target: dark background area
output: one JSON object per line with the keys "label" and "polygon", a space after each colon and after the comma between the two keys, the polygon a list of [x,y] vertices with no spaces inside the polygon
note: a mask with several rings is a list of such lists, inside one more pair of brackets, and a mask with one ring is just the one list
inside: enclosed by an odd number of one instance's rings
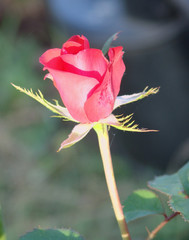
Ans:
{"label": "dark background area", "polygon": [[[189,5],[187,0],[178,1],[154,0],[149,1],[93,0],[50,0],[45,1],[39,0],[28,1],[14,0],[0,0],[0,69],[1,75],[0,110],[0,198],[7,232],[10,239],[14,239],[35,227],[71,227],[83,234],[86,239],[115,239],[119,234],[107,192],[95,133],[91,132],[83,141],[69,149],[56,153],[60,144],[67,136],[73,127],[72,123],[63,122],[59,119],[51,118],[51,113],[36,102],[24,95],[18,92],[11,86],[11,82],[26,88],[40,89],[48,100],[57,99],[61,102],[57,92],[49,80],[43,81],[44,73],[38,61],[40,55],[47,49],[56,47],[60,48],[69,37],[76,34],[83,34],[88,38],[92,47],[101,48],[109,36],[120,31],[119,37],[112,45],[123,45],[125,52],[124,59],[127,69],[122,81],[120,95],[129,94],[142,91],[146,86],[153,87],[160,86],[160,92],[156,95],[135,103],[121,107],[117,113],[129,114],[134,112],[134,118],[141,128],[159,129],[159,133],[123,133],[114,129],[110,130],[111,146],[115,170],[122,201],[133,191],[141,187],[146,187],[146,182],[156,175],[175,171],[189,159],[188,92],[189,88]],[[156,239],[188,239],[188,225],[177,217]],[[143,220],[131,224],[130,228],[135,239],[143,239],[146,234]],[[145,219],[145,225],[152,229],[162,218]],[[112,232],[106,230],[111,228]]]}

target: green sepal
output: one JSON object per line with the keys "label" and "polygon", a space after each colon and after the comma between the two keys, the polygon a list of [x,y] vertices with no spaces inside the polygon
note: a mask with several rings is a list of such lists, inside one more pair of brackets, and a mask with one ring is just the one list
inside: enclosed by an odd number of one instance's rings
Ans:
{"label": "green sepal", "polygon": [[22,88],[13,84],[12,83],[13,87],[14,87],[21,92],[22,92],[34,99],[43,105],[54,113],[58,115],[53,117],[59,117],[64,119],[65,120],[73,121],[74,122],[79,122],[72,118],[72,117],[68,111],[67,108],[63,107],[59,105],[57,100],[53,100],[55,101],[55,104],[53,104],[46,100],[40,90],[37,91],[39,92],[34,93],[32,89],[29,90],[29,89]]}
{"label": "green sepal", "polygon": [[20,238],[19,240],[85,240],[78,233],[69,229],[34,229],[33,231],[28,233],[21,237]]}
{"label": "green sepal", "polygon": [[114,104],[114,108],[113,108],[114,110],[119,107],[123,105],[138,101],[139,100],[140,100],[149,96],[150,95],[152,95],[158,93],[159,89],[159,87],[155,88],[150,88],[149,90],[147,86],[142,92],[129,95],[125,95],[119,96],[117,97]]}
{"label": "green sepal", "polygon": [[156,194],[152,191],[145,189],[141,189],[134,191],[127,199],[124,203],[124,207],[123,209],[126,219],[127,223],[128,222],[135,220],[139,218],[149,216],[147,215],[162,214],[163,216],[164,210],[160,200]]}
{"label": "green sepal", "polygon": [[125,117],[121,116],[115,116],[117,122],[113,123],[110,123],[109,125],[115,128],[123,131],[138,132],[156,132],[159,130],[150,130],[145,128],[141,128],[137,127],[140,126],[134,122],[136,121],[131,118],[133,118],[133,114],[131,114]]}
{"label": "green sepal", "polygon": [[58,151],[62,150],[61,149],[70,147],[84,138],[92,128],[93,126],[92,122],[91,124],[80,124],[82,123],[78,124],[73,128],[71,133],[70,134],[67,139],[62,142],[60,147]]}
{"label": "green sepal", "polygon": [[[54,117],[63,118],[63,120],[68,121],[72,121],[78,123],[78,121],[73,118],[68,111],[67,108],[63,107],[59,105],[57,100],[54,100],[56,104],[53,104],[46,100],[40,90],[37,91],[39,92],[34,93],[32,89],[29,90],[12,84],[15,88],[21,92],[22,92],[31,97],[43,105],[57,115],[53,116]],[[105,124],[124,131],[139,132],[153,132],[158,130],[150,130],[142,128],[142,129],[138,128],[138,124],[137,123],[136,125],[134,120],[132,120],[132,115],[134,114],[131,114],[125,117],[121,116],[115,116],[111,113],[107,118],[99,120],[100,125],[101,124]],[[63,148],[66,148],[71,146],[85,137],[87,134],[96,123],[89,123],[87,124],[79,124],[75,126],[71,133],[66,140],[62,142],[61,146],[58,151],[59,151]],[[130,95],[128,95],[120,96],[116,98],[114,108],[121,106],[121,105],[136,101],[148,96],[148,95],[157,93],[159,89],[157,88],[151,88],[150,90],[146,91],[146,89],[141,93]],[[116,35],[118,34],[114,34],[109,40],[106,46],[111,43],[111,41],[115,40]]]}
{"label": "green sepal", "polygon": [[113,41],[117,39],[119,32],[118,32],[114,34],[109,38],[108,39],[105,43],[102,48],[102,53],[103,51],[104,57],[106,55]]}

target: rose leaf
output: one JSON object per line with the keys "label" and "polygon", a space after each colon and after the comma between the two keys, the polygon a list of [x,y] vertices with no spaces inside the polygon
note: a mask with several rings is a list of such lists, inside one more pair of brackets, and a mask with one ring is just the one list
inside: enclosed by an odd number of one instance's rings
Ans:
{"label": "rose leaf", "polygon": [[84,240],[78,233],[69,229],[45,229],[47,230],[41,229],[34,229],[33,231],[28,233],[21,237],[20,236],[20,240],[56,240]]}
{"label": "rose leaf", "polygon": [[126,217],[127,222],[133,221],[133,220],[150,215],[158,214],[162,214],[163,216],[164,210],[160,200],[157,195],[153,192],[149,190],[145,189],[139,189],[141,190],[137,190],[132,193],[123,204],[124,206],[123,210]]}
{"label": "rose leaf", "polygon": [[153,180],[148,183],[149,187],[155,190],[165,194],[169,196],[176,195],[180,196],[181,193],[188,195],[189,187],[189,162],[183,166],[177,173],[170,175],[166,175],[157,177]]}
{"label": "rose leaf", "polygon": [[180,195],[177,195],[171,196],[170,201],[169,199],[168,203],[171,209],[175,212],[179,212],[182,217],[185,221],[189,222],[189,199],[184,197],[186,196],[183,194]]}

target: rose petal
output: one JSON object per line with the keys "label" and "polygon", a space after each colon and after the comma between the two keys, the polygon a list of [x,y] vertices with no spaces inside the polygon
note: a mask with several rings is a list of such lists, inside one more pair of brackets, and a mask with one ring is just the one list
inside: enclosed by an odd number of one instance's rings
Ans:
{"label": "rose petal", "polygon": [[[45,64],[45,69],[48,69],[49,73],[52,75],[54,84],[58,90],[64,104],[67,108],[73,118],[80,122],[85,123],[90,122],[85,113],[84,108],[84,104],[87,99],[89,93],[98,83],[97,79],[99,78],[99,75],[90,73],[92,72],[83,72],[73,66],[63,62],[62,58],[58,56],[47,62],[43,61],[44,66]],[[75,55],[67,54],[63,56],[70,56],[74,57]],[[97,56],[101,56],[98,51]],[[102,61],[106,63],[102,57],[101,57]],[[84,56],[85,62],[87,57]],[[92,74],[95,77],[90,77]],[[71,72],[65,72],[69,70]],[[90,76],[84,76],[85,74]]]}
{"label": "rose petal", "polygon": [[122,58],[123,52],[121,47],[113,48],[109,49],[109,53],[110,64],[104,56],[101,50],[95,49],[89,49],[89,44],[87,39],[83,36],[77,36],[72,37],[64,44],[62,49],[51,49],[47,51],[41,56],[40,61],[49,72],[48,76],[50,76],[53,81],[56,88],[57,88],[64,103],[72,117],[77,121],[84,123],[95,122],[110,115],[113,109],[114,102],[119,90],[122,76],[125,70],[125,67]]}
{"label": "rose petal", "polygon": [[87,94],[95,87],[98,82],[95,78],[91,78],[84,76],[62,71],[57,70],[49,68],[49,71],[53,77],[54,82],[57,89],[58,90],[64,104],[72,116],[73,118],[82,123],[85,123],[90,122],[87,117],[84,110],[84,104],[87,99]]}
{"label": "rose petal", "polygon": [[118,94],[120,90],[121,79],[122,79],[124,73],[126,68],[123,61],[122,57],[124,52],[121,50],[124,48],[120,47],[116,47],[114,48],[110,48],[108,52],[109,57],[111,65],[110,69],[112,76],[112,84],[114,95],[115,98]]}
{"label": "rose petal", "polygon": [[[65,68],[66,71],[70,71],[79,74],[96,78],[99,82],[100,81],[102,76],[103,76],[106,71],[108,65],[108,61],[107,60],[104,56],[101,50],[97,49],[87,49],[83,51],[80,51],[77,55],[67,54],[61,56],[63,61],[68,64]],[[77,72],[76,70],[77,68]]]}
{"label": "rose petal", "polygon": [[60,56],[61,50],[62,49],[56,48],[52,49],[47,50],[44,54],[43,53],[39,59],[39,62],[45,66],[49,61],[59,56]]}
{"label": "rose petal", "polygon": [[[66,62],[62,60],[62,64],[63,68],[62,71],[68,72],[83,76],[91,77],[97,79],[99,83],[101,80],[101,75],[96,71],[84,71],[80,69],[75,67],[74,65],[67,63]],[[72,56],[74,56],[73,54]]]}
{"label": "rose petal", "polygon": [[88,118],[91,122],[97,122],[97,121],[106,117],[112,112],[114,103],[114,95],[112,91],[111,80],[111,75],[108,69],[104,77],[102,84],[98,85],[98,87],[95,87],[95,89],[93,93],[91,95],[86,102],[84,106],[85,111]]}
{"label": "rose petal", "polygon": [[75,54],[84,49],[88,49],[90,47],[89,44],[88,39],[82,35],[81,37],[78,35],[74,35],[76,36],[73,36],[64,43],[62,47],[61,53],[63,54],[67,53],[71,54]]}

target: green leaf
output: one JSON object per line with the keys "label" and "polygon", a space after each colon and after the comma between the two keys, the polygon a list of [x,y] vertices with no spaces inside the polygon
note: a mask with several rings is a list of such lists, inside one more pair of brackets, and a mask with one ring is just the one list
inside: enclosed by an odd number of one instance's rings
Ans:
{"label": "green leaf", "polygon": [[128,95],[118,96],[115,101],[114,105],[114,109],[123,105],[137,101],[149,96],[149,95],[156,94],[159,90],[159,88],[151,88],[148,90],[147,91],[148,87],[146,87],[143,91],[143,92],[138,93],[130,95]]}
{"label": "green leaf", "polygon": [[183,188],[181,183],[177,174],[174,174],[170,175],[166,175],[158,177],[157,176],[154,180],[149,182],[148,185],[151,188],[155,190],[165,194],[169,196],[173,195],[177,195],[179,193],[183,191]]}
{"label": "green leaf", "polygon": [[170,199],[168,203],[171,209],[175,212],[179,212],[183,218],[184,220],[189,222],[189,199],[184,197],[186,196],[184,195],[175,195],[177,196],[172,196]]}
{"label": "green leaf", "polygon": [[189,162],[183,166],[178,172],[178,175],[184,190],[184,193],[188,195],[189,197]]}
{"label": "green leaf", "polygon": [[63,107],[58,104],[58,101],[55,100],[55,104],[53,104],[46,100],[40,90],[38,90],[38,93],[33,93],[33,91],[32,89],[28,90],[29,89],[22,88],[13,84],[12,83],[13,87],[14,87],[21,92],[22,92],[31,97],[43,105],[54,113],[58,115],[58,117],[60,117],[66,120],[69,120],[75,122],[79,122],[72,118],[72,117],[68,111],[67,108]]}
{"label": "green leaf", "polygon": [[163,214],[164,212],[161,202],[157,195],[153,192],[149,190],[145,189],[141,189],[133,192],[127,199],[124,203],[124,207],[123,210],[126,217],[127,222],[129,222],[136,219],[150,215],[157,214]]}
{"label": "green leaf", "polygon": [[6,240],[6,236],[5,236],[3,224],[2,219],[1,206],[0,208],[0,240]]}
{"label": "green leaf", "polygon": [[84,240],[78,233],[71,230],[65,229],[46,229],[48,230],[40,229],[34,229],[33,231],[28,233],[20,238],[20,240]]}
{"label": "green leaf", "polygon": [[188,194],[189,190],[189,163],[188,163],[182,167],[177,173],[170,175],[166,175],[158,177],[148,183],[149,187],[155,190],[165,194],[169,196],[175,195],[179,195],[182,193]]}
{"label": "green leaf", "polygon": [[93,124],[79,124],[77,125],[73,128],[73,129],[71,133],[68,137],[67,139],[62,142],[61,146],[58,151],[62,150],[60,149],[71,147],[71,146],[84,138],[92,128],[93,126]]}
{"label": "green leaf", "polygon": [[104,55],[106,55],[112,43],[112,41],[116,40],[118,36],[119,32],[118,32],[114,34],[105,42],[105,43],[102,48],[102,51]]}
{"label": "green leaf", "polygon": [[175,212],[179,212],[184,219],[185,221],[189,221],[189,197],[188,192],[189,194],[189,162],[183,166],[177,173],[171,175],[167,175],[158,177],[156,177],[153,181],[149,182],[149,187],[157,191],[159,191],[169,196],[168,206]]}

